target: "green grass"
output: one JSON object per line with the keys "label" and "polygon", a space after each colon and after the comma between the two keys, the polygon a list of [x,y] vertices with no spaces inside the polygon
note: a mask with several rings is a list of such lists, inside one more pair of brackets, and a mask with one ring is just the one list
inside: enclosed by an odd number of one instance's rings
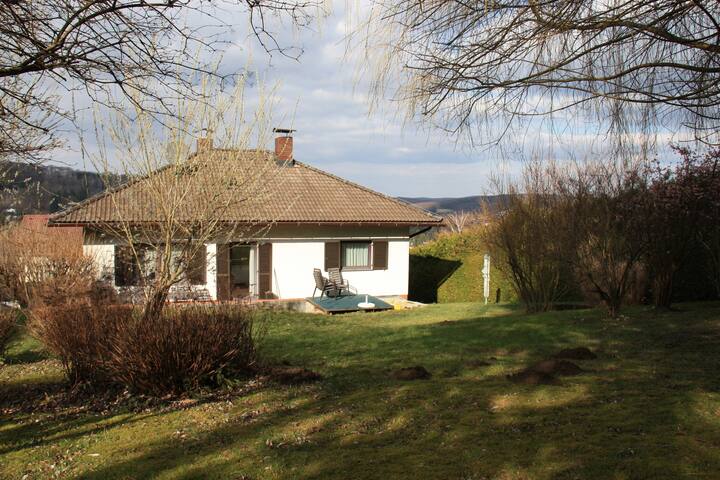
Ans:
{"label": "green grass", "polygon": [[[0,417],[0,478],[175,479],[214,478],[230,479],[389,478],[457,479],[641,479],[717,478],[720,466],[720,304],[681,304],[681,311],[659,314],[640,308],[629,310],[627,319],[608,321],[600,312],[581,310],[525,316],[508,307],[461,304],[434,305],[419,310],[337,316],[285,315],[274,318],[264,345],[266,357],[314,369],[326,377],[321,383],[297,387],[265,386],[245,396],[169,412],[154,408],[140,413],[76,414],[69,412]],[[564,377],[559,386],[522,386],[509,383],[503,376],[564,347],[587,346],[599,352],[599,360],[578,362],[590,372],[577,377]],[[0,369],[0,397],[19,393],[27,383],[51,385],[62,378],[56,361],[43,359],[36,344],[21,338],[10,350],[11,364]],[[408,382],[392,380],[388,374],[396,368],[421,364],[433,374],[431,380]],[[472,361],[493,358],[491,367],[471,367]]]}

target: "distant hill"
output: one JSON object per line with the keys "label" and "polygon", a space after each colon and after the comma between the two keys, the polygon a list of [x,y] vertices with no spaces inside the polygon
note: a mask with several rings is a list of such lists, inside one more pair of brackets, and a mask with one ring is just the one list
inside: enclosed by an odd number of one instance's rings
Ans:
{"label": "distant hill", "polygon": [[400,197],[400,199],[432,212],[440,215],[454,212],[463,211],[469,212],[483,209],[486,205],[493,211],[500,209],[507,199],[507,195],[476,195],[478,196],[456,197],[443,197],[439,198],[425,197]]}
{"label": "distant hill", "polygon": [[[71,168],[46,165],[34,165],[23,163],[5,162],[0,164],[0,217],[6,216],[10,217],[36,213],[54,213],[91,196],[99,193],[105,189],[106,183],[98,173],[76,170]],[[124,176],[114,175],[107,179],[113,186],[125,180]]]}

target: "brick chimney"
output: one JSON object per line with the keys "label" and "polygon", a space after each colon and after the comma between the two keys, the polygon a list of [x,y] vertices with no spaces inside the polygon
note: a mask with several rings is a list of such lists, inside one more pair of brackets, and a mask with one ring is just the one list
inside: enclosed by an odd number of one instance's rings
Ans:
{"label": "brick chimney", "polygon": [[209,136],[199,137],[197,140],[196,151],[199,152],[211,150],[213,149],[213,139],[211,135],[207,135]]}
{"label": "brick chimney", "polygon": [[296,130],[288,129],[276,128],[272,130],[279,135],[275,139],[275,154],[280,162],[284,163],[293,161],[293,140],[292,133]]}

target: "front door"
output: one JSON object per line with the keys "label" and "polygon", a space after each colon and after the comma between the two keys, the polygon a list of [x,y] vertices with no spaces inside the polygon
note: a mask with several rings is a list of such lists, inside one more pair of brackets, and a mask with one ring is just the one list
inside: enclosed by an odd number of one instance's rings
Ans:
{"label": "front door", "polygon": [[250,245],[236,244],[231,246],[230,251],[230,295],[231,299],[241,299],[250,296],[253,284],[252,279],[253,277],[251,268],[252,246]]}

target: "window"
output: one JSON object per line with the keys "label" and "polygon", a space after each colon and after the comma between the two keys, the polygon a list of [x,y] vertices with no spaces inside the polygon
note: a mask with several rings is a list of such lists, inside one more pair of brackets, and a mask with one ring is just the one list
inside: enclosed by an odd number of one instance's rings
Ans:
{"label": "window", "polygon": [[195,285],[204,285],[207,281],[206,277],[207,265],[207,251],[205,245],[195,246],[194,254],[190,259],[188,263],[186,276],[190,284]]}
{"label": "window", "polygon": [[132,247],[123,245],[116,245],[114,254],[115,258],[115,282],[116,286],[136,286],[145,284],[154,279],[156,263],[156,258],[155,251],[146,245],[137,245],[134,251]]}
{"label": "window", "polygon": [[230,270],[231,286],[235,288],[246,289],[249,293],[250,283],[250,258],[251,246],[247,245],[232,245],[230,252]]}
{"label": "window", "polygon": [[333,241],[325,243],[325,256],[324,260],[325,272],[332,268],[342,268],[348,270],[388,270],[389,240],[377,239],[370,241]]}
{"label": "window", "polygon": [[353,241],[351,242],[341,242],[341,267],[347,269],[371,269],[371,242],[367,241]]}

